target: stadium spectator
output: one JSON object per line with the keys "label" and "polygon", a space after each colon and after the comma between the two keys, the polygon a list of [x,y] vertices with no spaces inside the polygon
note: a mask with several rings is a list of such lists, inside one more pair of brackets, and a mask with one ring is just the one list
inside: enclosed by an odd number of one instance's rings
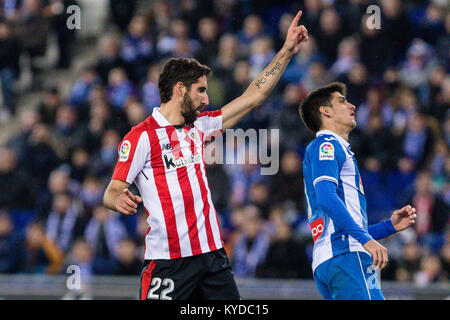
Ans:
{"label": "stadium spectator", "polygon": [[50,17],[47,12],[49,8],[45,6],[43,1],[39,0],[24,0],[21,9],[17,12],[19,13],[18,17],[15,21],[15,27],[22,52],[27,54],[30,60],[30,68],[33,76],[31,86],[32,89],[41,89],[41,77],[42,69],[37,66],[36,59],[45,55],[47,48],[47,37],[49,33],[51,25]]}
{"label": "stadium spectator", "polygon": [[257,267],[264,261],[269,245],[269,239],[267,234],[263,231],[264,225],[264,221],[261,216],[260,210],[253,206],[246,206],[243,211],[243,222],[240,226],[240,232],[232,251],[231,256],[231,260],[234,272],[237,277],[254,277]]}
{"label": "stadium spectator", "polygon": [[110,212],[100,204],[93,209],[92,217],[86,225],[84,235],[84,237],[87,241],[92,249],[94,256],[93,266],[95,274],[114,274],[114,260],[118,254],[118,246],[121,240],[125,239],[127,235],[126,230],[124,226],[117,215]]}
{"label": "stadium spectator", "polygon": [[421,260],[420,266],[420,270],[415,274],[414,281],[416,285],[421,287],[425,286],[430,283],[445,280],[442,273],[442,268],[441,263],[438,257],[434,255],[430,255],[428,256],[424,256]]}
{"label": "stadium spectator", "polygon": [[81,234],[85,224],[85,218],[78,202],[68,193],[58,193],[53,199],[51,211],[49,212],[45,227],[46,229],[46,236],[52,241],[66,254],[71,248],[74,240]]}
{"label": "stadium spectator", "polygon": [[309,262],[304,245],[296,238],[290,225],[284,216],[284,212],[281,210],[282,214],[274,214],[270,216],[270,223],[273,224],[274,230],[270,237],[270,244],[267,250],[264,261],[256,268],[255,276],[259,278],[268,278],[291,279],[301,278],[306,279],[312,279],[312,273],[309,267]]}
{"label": "stadium spectator", "polygon": [[90,66],[82,70],[81,78],[76,80],[76,81],[72,87],[71,92],[69,98],[69,104],[70,104],[78,108],[85,108],[86,104],[89,104],[88,100],[91,92],[94,87],[100,84],[100,80],[94,67]]}
{"label": "stadium spectator", "polygon": [[151,114],[152,110],[160,104],[159,92],[158,87],[158,81],[159,75],[162,70],[159,64],[152,64],[148,69],[147,78],[145,82],[142,86],[141,92],[142,102],[144,104],[147,114]]}
{"label": "stadium spectator", "polygon": [[117,110],[123,109],[126,103],[134,94],[134,88],[127,75],[123,69],[117,68],[113,68],[110,72],[108,76],[108,85],[107,89],[108,99],[109,103]]}
{"label": "stadium spectator", "polygon": [[16,38],[12,33],[10,25],[4,21],[0,23],[0,74],[3,103],[0,109],[0,113],[7,112],[8,114],[15,113],[15,91],[14,89],[15,83],[19,76],[20,72],[19,62],[20,52],[19,44]]}
{"label": "stadium spectator", "polygon": [[[37,124],[32,130],[23,151],[23,162],[21,165],[35,181],[39,190],[46,185],[48,177],[51,171],[57,167],[60,162],[60,159],[51,141],[51,127],[41,124]],[[28,159],[34,159],[31,161]]]}
{"label": "stadium spectator", "polygon": [[299,143],[305,141],[308,133],[298,120],[298,106],[305,93],[302,87],[292,83],[286,85],[282,96],[280,100],[280,105],[276,107],[280,112],[276,112],[269,118],[269,124],[270,128],[277,129],[279,130],[280,143],[282,148],[289,149],[296,149]]}
{"label": "stadium spectator", "polygon": [[415,229],[419,238],[424,240],[426,245],[430,245],[432,250],[435,251],[437,246],[438,248],[442,246],[442,239],[444,231],[449,219],[449,206],[440,195],[434,192],[430,173],[427,171],[422,171],[417,176],[414,186],[414,193],[411,197],[412,203],[417,209],[417,221]]}
{"label": "stadium spectator", "polygon": [[130,72],[130,78],[137,82],[141,81],[145,77],[147,68],[152,61],[154,54],[154,44],[148,29],[148,23],[146,17],[142,16],[134,16],[128,26],[128,31],[122,41],[120,55],[127,65],[127,68]]}
{"label": "stadium spectator", "polygon": [[23,245],[23,260],[20,272],[29,273],[36,273],[57,274],[61,272],[62,267],[64,260],[64,254],[60,248],[52,241],[45,236],[45,228],[41,222],[30,222],[26,229],[26,236]]}
{"label": "stadium spectator", "polygon": [[12,149],[0,148],[0,208],[5,210],[32,209],[36,198],[36,189],[33,182],[28,174],[22,170],[18,170],[17,157],[16,153]]}
{"label": "stadium spectator", "polygon": [[422,251],[416,242],[412,241],[404,245],[402,250],[403,252],[402,258],[398,262],[398,267],[396,271],[396,281],[412,281],[415,275],[420,269],[420,260],[422,255]]}
{"label": "stadium spectator", "polygon": [[50,4],[47,12],[50,17],[51,27],[56,35],[58,51],[58,59],[56,63],[57,68],[67,69],[71,66],[73,51],[72,46],[76,36],[77,28],[68,28],[68,20],[71,16],[71,11],[67,10],[73,6],[79,6],[79,3],[75,0],[53,0]]}
{"label": "stadium spectator", "polygon": [[138,1],[136,0],[109,0],[109,4],[110,10],[114,24],[118,26],[121,31],[124,32],[129,24],[135,13]]}
{"label": "stadium spectator", "polygon": [[99,56],[96,61],[95,66],[97,73],[102,81],[104,85],[108,83],[108,77],[111,70],[117,68],[125,68],[125,61],[121,58],[120,53],[120,38],[115,35],[111,34],[107,34],[100,38],[98,42],[99,44]]}
{"label": "stadium spectator", "polygon": [[45,189],[40,193],[35,205],[36,211],[36,217],[40,222],[45,222],[51,209],[52,204],[54,198],[56,194],[67,192],[75,195],[77,191],[77,186],[75,181],[71,180],[70,173],[70,168],[67,166],[62,166],[55,169],[51,172],[49,176],[47,185]]}
{"label": "stadium spectator", "polygon": [[217,23],[214,19],[209,17],[206,17],[201,19],[198,23],[198,32],[200,40],[200,46],[196,53],[196,57],[199,62],[206,65],[212,65],[213,61],[218,54],[219,46],[218,37],[219,39],[219,31]]}
{"label": "stadium spectator", "polygon": [[0,273],[14,273],[18,271],[20,267],[22,256],[20,255],[22,243],[22,237],[14,228],[13,222],[10,217],[9,212],[2,210],[0,213]]}
{"label": "stadium spectator", "polygon": [[43,90],[41,94],[40,101],[36,108],[39,112],[40,118],[40,122],[51,126],[55,125],[57,112],[62,103],[62,98],[60,93],[57,87],[52,87]]}
{"label": "stadium spectator", "polygon": [[304,211],[304,194],[303,185],[298,178],[298,176],[301,171],[302,161],[299,155],[294,151],[289,149],[281,155],[280,164],[280,170],[275,175],[271,177],[270,190],[270,203],[276,203],[282,205],[287,205],[292,204],[297,211]]}
{"label": "stadium spectator", "polygon": [[139,274],[141,270],[142,263],[140,259],[136,254],[137,253],[136,246],[134,242],[128,239],[124,239],[117,244],[118,248],[117,249],[117,265],[114,271],[114,275],[126,275],[131,276]]}

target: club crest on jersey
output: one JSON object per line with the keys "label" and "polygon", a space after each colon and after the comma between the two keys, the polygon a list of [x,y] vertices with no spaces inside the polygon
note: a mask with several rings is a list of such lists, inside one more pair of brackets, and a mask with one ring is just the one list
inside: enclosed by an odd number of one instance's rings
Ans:
{"label": "club crest on jersey", "polygon": [[332,143],[329,142],[325,142],[321,144],[319,148],[319,160],[334,160],[334,147]]}
{"label": "club crest on jersey", "polygon": [[131,148],[131,144],[128,140],[124,140],[119,149],[119,160],[120,162],[124,162],[127,161],[130,153]]}

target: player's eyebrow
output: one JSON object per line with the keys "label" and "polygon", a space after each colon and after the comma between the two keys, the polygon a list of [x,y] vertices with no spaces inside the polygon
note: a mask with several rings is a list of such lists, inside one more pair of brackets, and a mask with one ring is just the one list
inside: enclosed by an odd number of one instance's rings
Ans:
{"label": "player's eyebrow", "polygon": [[338,97],[338,100],[341,102],[345,102],[346,100],[346,96],[342,95]]}

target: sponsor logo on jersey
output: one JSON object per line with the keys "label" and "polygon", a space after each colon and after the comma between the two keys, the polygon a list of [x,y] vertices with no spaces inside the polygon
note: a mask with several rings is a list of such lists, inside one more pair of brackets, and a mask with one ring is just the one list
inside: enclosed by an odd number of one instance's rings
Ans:
{"label": "sponsor logo on jersey", "polygon": [[322,218],[319,218],[310,223],[310,226],[314,242],[320,237],[324,230],[324,223]]}
{"label": "sponsor logo on jersey", "polygon": [[194,155],[193,154],[183,157],[179,157],[177,158],[173,155],[163,155],[164,162],[167,169],[175,168],[179,168],[191,164],[196,163],[200,163],[201,159],[201,155]]}
{"label": "sponsor logo on jersey", "polygon": [[168,150],[171,150],[172,148],[171,144],[169,143],[165,143],[164,145],[163,143],[161,147],[162,151]]}
{"label": "sponsor logo on jersey", "polygon": [[319,160],[334,160],[334,148],[333,144],[328,142],[325,142],[321,144],[319,148]]}
{"label": "sponsor logo on jersey", "polygon": [[119,160],[120,162],[124,162],[128,160],[131,148],[131,144],[130,141],[126,140],[122,142],[122,143],[119,150]]}

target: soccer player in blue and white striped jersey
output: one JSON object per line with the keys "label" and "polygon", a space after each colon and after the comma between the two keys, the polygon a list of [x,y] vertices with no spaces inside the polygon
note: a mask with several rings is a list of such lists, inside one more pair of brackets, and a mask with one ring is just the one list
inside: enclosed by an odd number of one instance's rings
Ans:
{"label": "soccer player in blue and white striped jersey", "polygon": [[355,108],[346,98],[346,88],[343,83],[335,82],[308,94],[299,109],[301,117],[306,126],[316,134],[316,138],[308,145],[304,158],[303,169],[308,218],[314,243],[312,267],[316,284],[322,296],[326,299],[349,299],[366,300],[384,299],[378,279],[378,272],[388,264],[388,250],[376,241],[409,227],[415,223],[415,209],[409,205],[395,211],[389,219],[374,225],[368,226],[366,199],[357,163],[348,140],[349,133],[356,127]]}

